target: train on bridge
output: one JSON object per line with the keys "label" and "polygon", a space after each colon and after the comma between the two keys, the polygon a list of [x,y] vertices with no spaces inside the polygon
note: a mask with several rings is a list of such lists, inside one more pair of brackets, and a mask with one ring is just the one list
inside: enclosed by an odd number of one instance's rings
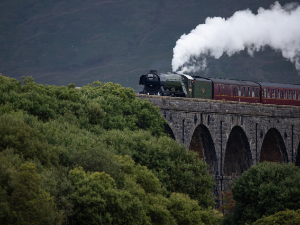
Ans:
{"label": "train on bridge", "polygon": [[144,89],[139,94],[159,95],[164,96],[178,97],[197,98],[218,100],[268,104],[285,105],[293,105],[300,106],[300,85],[275,83],[259,82],[245,81],[226,79],[210,78],[195,76],[190,76],[185,74],[175,73],[163,73],[159,74],[156,70],[150,70],[150,72],[140,77],[139,85],[144,85]]}

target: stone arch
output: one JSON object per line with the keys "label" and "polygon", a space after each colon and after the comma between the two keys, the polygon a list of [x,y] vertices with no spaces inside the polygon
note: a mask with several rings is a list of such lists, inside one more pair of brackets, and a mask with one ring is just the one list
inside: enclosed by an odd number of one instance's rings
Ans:
{"label": "stone arch", "polygon": [[295,163],[296,166],[300,167],[300,141],[298,147],[296,154]]}
{"label": "stone arch", "polygon": [[261,149],[259,162],[267,161],[272,162],[277,162],[279,163],[288,162],[288,159],[285,145],[282,137],[279,131],[275,128],[270,128],[272,129],[269,129],[264,138]]}
{"label": "stone arch", "polygon": [[231,131],[227,142],[226,147],[224,161],[224,167],[223,172],[224,176],[229,176],[233,178],[234,178],[238,177],[252,165],[252,159],[250,147],[247,136],[243,129],[239,126],[234,126]]}
{"label": "stone arch", "polygon": [[169,125],[169,124],[166,123],[164,126],[164,132],[169,135],[169,137],[175,140],[176,140],[175,136],[173,131]]}
{"label": "stone arch", "polygon": [[205,125],[201,124],[200,124],[195,129],[191,139],[189,149],[194,151],[198,153],[200,159],[202,159],[208,164],[210,172],[215,174],[218,170],[218,166],[217,157],[214,144],[210,133],[208,129]]}

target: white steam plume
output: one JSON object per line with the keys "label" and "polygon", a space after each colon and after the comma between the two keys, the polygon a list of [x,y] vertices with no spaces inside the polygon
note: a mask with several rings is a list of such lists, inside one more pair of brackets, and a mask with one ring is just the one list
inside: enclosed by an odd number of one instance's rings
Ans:
{"label": "white steam plume", "polygon": [[282,52],[283,57],[294,63],[299,73],[300,69],[300,7],[295,3],[288,4],[282,7],[277,1],[268,9],[259,8],[257,15],[253,14],[250,10],[238,11],[234,13],[232,17],[226,19],[219,17],[207,18],[204,24],[199,25],[187,35],[183,34],[177,42],[173,50],[172,67],[173,71],[192,72],[206,68],[206,56],[212,56],[217,59],[225,53],[229,56],[246,49],[252,57],[254,52],[264,48],[265,46],[269,46],[273,49]]}

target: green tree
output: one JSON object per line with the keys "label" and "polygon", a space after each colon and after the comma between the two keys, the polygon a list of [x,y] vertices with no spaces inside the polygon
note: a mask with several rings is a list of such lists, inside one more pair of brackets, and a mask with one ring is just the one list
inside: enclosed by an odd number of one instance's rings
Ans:
{"label": "green tree", "polygon": [[198,155],[192,151],[188,152],[186,148],[180,145],[175,141],[167,137],[162,137],[158,138],[154,137],[147,131],[129,132],[131,131],[123,132],[117,130],[107,132],[101,136],[102,141],[115,150],[117,154],[124,155],[129,155],[133,158],[135,162],[147,167],[148,169],[152,170],[156,177],[161,181],[163,186],[167,189],[169,195],[174,192],[178,192],[188,194],[193,199],[197,200],[203,208],[213,207],[214,201],[212,194],[213,188],[215,184],[213,178],[208,171],[207,164],[198,158]]}
{"label": "green tree", "polygon": [[143,209],[143,205],[139,198],[134,196],[130,192],[123,190],[117,190],[115,187],[116,185],[113,179],[107,174],[103,172],[85,173],[82,168],[76,168],[70,171],[70,178],[75,188],[75,192],[70,197],[74,204],[74,213],[70,220],[71,224],[138,224],[147,223],[148,220]]}
{"label": "green tree", "polygon": [[48,144],[47,140],[43,134],[35,127],[32,127],[21,120],[24,119],[24,115],[21,113],[17,113],[15,114],[6,114],[0,117],[0,152],[8,148],[14,148],[15,153],[21,154],[26,159],[38,159],[43,165],[50,166],[52,163],[57,165],[58,161],[57,150],[56,148]]}
{"label": "green tree", "polygon": [[[1,180],[0,190],[1,206],[0,218],[1,224],[53,224],[60,224],[61,220],[61,214],[57,212],[54,200],[48,192],[44,191],[41,187],[41,179],[37,172],[35,164],[28,162],[22,163],[17,169],[12,164],[19,164],[22,160],[15,156],[12,160],[7,158],[5,160],[11,162],[3,162],[3,158],[1,158],[2,164],[0,170],[0,174],[4,176]],[[10,164],[10,168],[6,166]]]}
{"label": "green tree", "polygon": [[128,156],[114,156],[119,160],[124,177],[123,186],[118,188],[113,178],[104,172],[86,172],[80,167],[70,171],[70,179],[76,191],[70,197],[74,204],[74,213],[70,220],[71,224],[150,224],[161,225],[174,224],[196,225],[209,224],[213,225],[218,223],[221,217],[217,212],[210,209],[202,209],[196,200],[192,200],[187,195],[183,194],[174,193],[168,198],[165,190],[159,181],[150,170],[143,166],[135,165],[134,161]]}
{"label": "green tree", "polygon": [[[11,78],[3,76],[0,72],[0,99],[4,98],[2,97],[8,94],[7,93],[14,91],[14,92],[18,92],[20,89],[21,82]],[[5,102],[0,102],[3,103]]]}
{"label": "green tree", "polygon": [[184,194],[178,193],[172,193],[170,197],[170,202],[168,208],[176,220],[176,223],[179,225],[194,224],[192,225],[201,224],[210,225],[219,224],[221,220],[221,213],[220,213],[215,210],[208,209],[204,210],[200,207],[197,201],[190,199],[190,197]]}
{"label": "green tree", "polygon": [[277,163],[264,162],[254,166],[242,174],[240,178],[233,182],[233,186],[232,190],[233,198],[236,202],[236,203],[233,213],[225,217],[224,224],[239,224],[252,223],[262,217],[263,215],[268,216],[285,209],[296,210],[300,208],[300,168],[292,164],[285,164],[281,165]]}
{"label": "green tree", "polygon": [[273,224],[280,225],[298,225],[300,222],[300,210],[296,210],[296,211],[286,209],[288,210],[282,211],[266,217],[264,216],[260,219],[254,222],[253,225],[275,225]]}
{"label": "green tree", "polygon": [[164,136],[164,128],[165,120],[161,117],[159,109],[146,100],[141,100],[136,98],[133,89],[129,88],[124,88],[118,84],[114,84],[110,82],[104,84],[100,82],[95,82],[92,84],[88,85],[81,88],[81,93],[83,94],[85,101],[91,101],[95,103],[98,103],[106,114],[106,116],[103,121],[103,127],[108,130],[116,129],[121,130],[127,129],[132,130],[136,130],[141,129],[150,131],[152,135],[157,136]]}

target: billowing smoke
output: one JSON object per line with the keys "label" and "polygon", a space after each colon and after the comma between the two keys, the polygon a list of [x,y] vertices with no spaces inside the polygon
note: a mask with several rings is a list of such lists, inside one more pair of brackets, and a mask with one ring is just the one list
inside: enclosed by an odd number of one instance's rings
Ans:
{"label": "billowing smoke", "polygon": [[299,73],[300,69],[300,7],[296,3],[292,3],[282,6],[277,2],[268,9],[259,8],[257,15],[253,14],[250,10],[238,11],[231,17],[227,19],[219,17],[207,18],[204,24],[199,25],[187,35],[183,34],[177,42],[173,50],[172,67],[173,71],[194,72],[203,69],[207,66],[206,60],[206,56],[211,56],[218,59],[225,53],[229,56],[246,49],[252,57],[254,52],[263,49],[266,45],[277,51],[281,51],[283,57],[294,63]]}

